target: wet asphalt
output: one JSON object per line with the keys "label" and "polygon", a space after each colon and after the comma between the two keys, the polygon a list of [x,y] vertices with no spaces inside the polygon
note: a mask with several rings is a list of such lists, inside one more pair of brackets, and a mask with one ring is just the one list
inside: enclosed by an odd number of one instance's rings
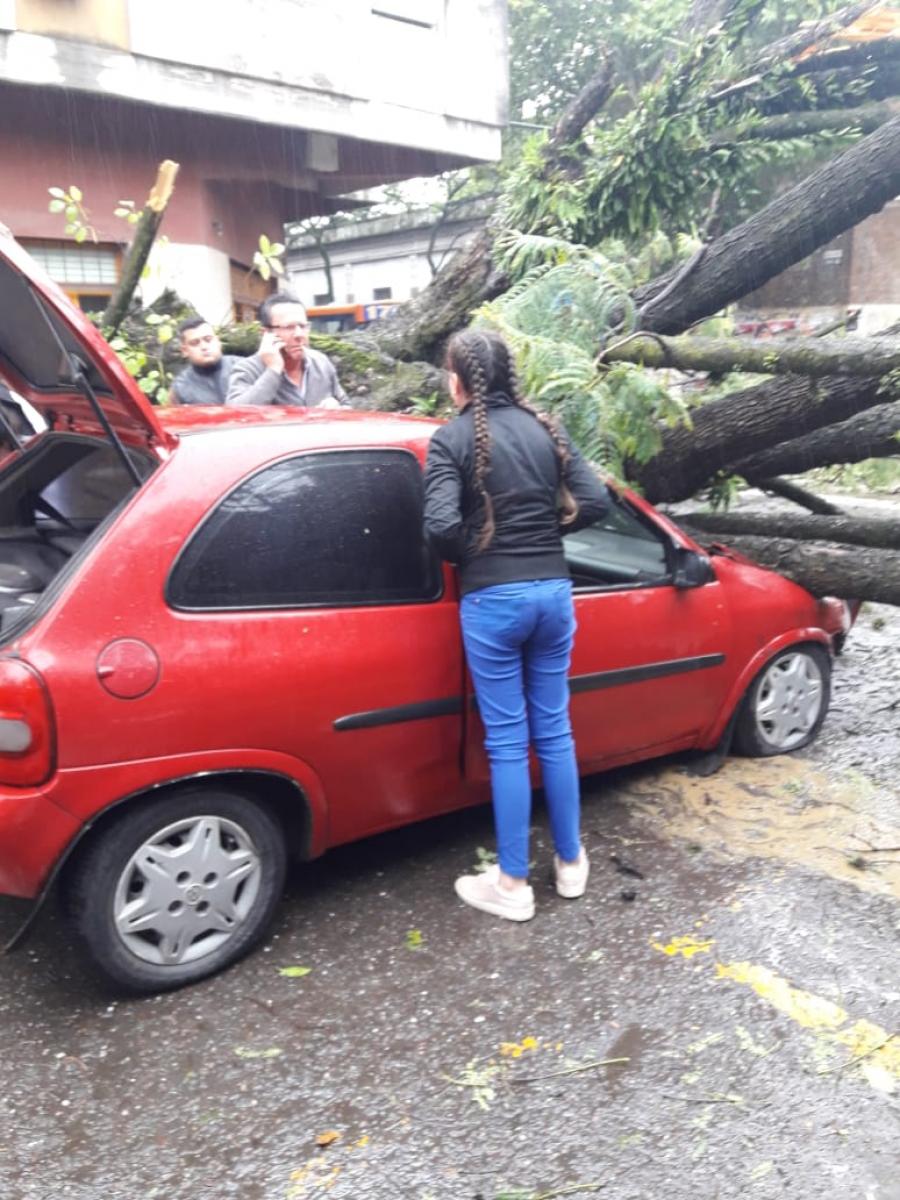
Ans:
{"label": "wet asphalt", "polygon": [[[846,750],[852,736],[836,717],[832,769],[819,749],[801,758],[750,764],[731,759],[712,779],[693,780],[674,759],[590,780],[585,791],[584,832],[594,866],[589,894],[576,903],[556,898],[549,883],[550,844],[539,805],[533,844],[538,915],[526,926],[503,923],[466,909],[452,895],[452,880],[493,845],[489,812],[471,811],[345,848],[295,873],[266,946],[223,975],[178,993],[138,1000],[111,997],[80,962],[60,919],[48,913],[25,948],[0,962],[0,1200],[315,1200],[319,1199],[522,1200],[599,1194],[612,1200],[771,1200],[900,1200],[900,873],[898,791],[887,768],[865,776],[865,756]],[[834,702],[857,718],[860,666],[886,630],[875,619],[839,671]],[[0,902],[0,932],[12,923],[17,905]]]}

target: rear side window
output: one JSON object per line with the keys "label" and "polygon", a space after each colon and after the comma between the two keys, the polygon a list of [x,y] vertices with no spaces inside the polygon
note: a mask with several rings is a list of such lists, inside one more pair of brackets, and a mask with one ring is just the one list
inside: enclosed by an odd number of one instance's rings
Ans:
{"label": "rear side window", "polygon": [[425,542],[422,523],[423,487],[421,470],[415,457],[406,451],[362,450],[309,454],[278,462],[244,481],[220,503],[190,540],[174,566],[168,588],[169,603],[182,609],[223,609],[331,606],[428,601],[439,596],[441,575],[437,561]]}

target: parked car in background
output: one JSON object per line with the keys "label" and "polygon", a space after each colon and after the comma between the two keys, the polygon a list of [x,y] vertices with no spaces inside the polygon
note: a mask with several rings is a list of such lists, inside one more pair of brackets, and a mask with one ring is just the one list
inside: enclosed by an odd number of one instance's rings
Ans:
{"label": "parked car in background", "polygon": [[[0,236],[0,377],[47,422],[0,463],[0,893],[39,901],[56,887],[91,959],[117,987],[140,992],[178,987],[222,969],[260,941],[280,901],[288,858],[308,860],[340,844],[488,799],[488,771],[460,639],[456,574],[438,562],[422,534],[422,466],[436,421],[381,414],[289,409],[153,409],[92,325],[9,237]],[[846,630],[846,609],[724,551],[711,557],[639,497],[623,491],[604,522],[566,538],[579,626],[572,667],[572,711],[582,770],[592,771],[680,750],[716,747],[732,724],[738,749],[761,756],[797,749],[815,737],[827,712],[832,646]]]}

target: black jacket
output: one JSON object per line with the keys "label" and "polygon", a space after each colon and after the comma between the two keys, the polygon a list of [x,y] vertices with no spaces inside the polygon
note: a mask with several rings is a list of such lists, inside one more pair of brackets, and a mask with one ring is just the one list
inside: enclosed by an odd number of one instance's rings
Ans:
{"label": "black jacket", "polygon": [[474,423],[471,405],[434,434],[430,444],[425,474],[425,529],[443,558],[459,565],[461,593],[503,583],[569,577],[561,542],[562,533],[575,531],[599,520],[609,508],[609,493],[572,443],[564,481],[580,507],[574,522],[564,527],[559,526],[558,491],[561,480],[560,461],[551,437],[535,417],[500,392],[486,398],[492,442],[490,466],[485,483],[494,505],[495,535],[485,551],[477,552],[477,543],[483,524],[484,504],[474,482]]}

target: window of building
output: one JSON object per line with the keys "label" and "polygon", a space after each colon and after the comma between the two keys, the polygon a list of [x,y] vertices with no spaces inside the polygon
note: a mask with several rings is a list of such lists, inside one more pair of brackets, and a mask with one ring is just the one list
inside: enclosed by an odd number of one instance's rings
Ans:
{"label": "window of building", "polygon": [[239,322],[255,321],[258,306],[274,289],[274,283],[265,281],[253,272],[251,268],[234,260],[230,260],[229,269],[234,319]]}
{"label": "window of building", "polygon": [[341,606],[433,601],[441,592],[440,566],[425,540],[422,523],[423,485],[421,469],[413,454],[400,450],[357,450],[306,454],[277,462],[241,483],[222,501],[190,540],[173,569],[167,592],[174,607],[198,610]]}
{"label": "window of building", "polygon": [[78,244],[68,241],[22,239],[23,244],[35,260],[67,293],[85,312],[103,312],[119,278],[121,256],[118,247],[104,244]]}
{"label": "window of building", "polygon": [[384,301],[392,299],[392,287],[377,287],[373,289],[373,301]]}
{"label": "window of building", "polygon": [[669,579],[670,571],[666,543],[658,532],[646,525],[634,514],[618,503],[614,503],[607,515],[599,522],[563,538],[564,553],[576,588],[593,588],[661,583]]}

